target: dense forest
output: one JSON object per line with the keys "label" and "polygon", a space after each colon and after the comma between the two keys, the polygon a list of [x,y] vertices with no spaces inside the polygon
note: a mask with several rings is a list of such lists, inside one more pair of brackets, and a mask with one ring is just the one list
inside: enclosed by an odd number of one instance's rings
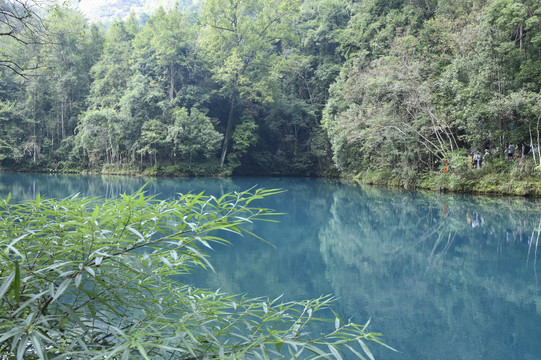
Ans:
{"label": "dense forest", "polygon": [[[68,172],[136,173],[170,175],[337,175],[364,176],[368,174],[407,183],[421,174],[437,173],[448,163],[451,173],[466,167],[469,156],[489,150],[492,158],[502,157],[509,143],[530,149],[525,162],[498,162],[491,170],[505,171],[510,166],[532,174],[540,162],[541,122],[541,0],[206,0],[191,6],[185,1],[171,9],[102,24],[88,22],[81,13],[71,8],[57,8],[32,19],[43,33],[40,41],[23,41],[8,35],[7,14],[0,18],[0,50],[0,168],[10,170]],[[12,3],[0,0],[1,9]],[[25,26],[15,31],[30,31]]]}

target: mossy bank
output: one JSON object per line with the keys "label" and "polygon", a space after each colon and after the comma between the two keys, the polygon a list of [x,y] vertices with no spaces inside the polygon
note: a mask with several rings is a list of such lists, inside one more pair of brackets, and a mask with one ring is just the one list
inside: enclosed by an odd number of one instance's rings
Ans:
{"label": "mossy bank", "polygon": [[397,169],[383,168],[365,171],[354,176],[353,180],[358,183],[390,186],[411,189],[428,189],[437,191],[467,193],[541,197],[541,167],[535,165],[532,159],[508,161],[502,158],[487,162],[481,169],[467,165],[462,167],[450,168],[445,173],[442,168],[422,173],[400,171]]}

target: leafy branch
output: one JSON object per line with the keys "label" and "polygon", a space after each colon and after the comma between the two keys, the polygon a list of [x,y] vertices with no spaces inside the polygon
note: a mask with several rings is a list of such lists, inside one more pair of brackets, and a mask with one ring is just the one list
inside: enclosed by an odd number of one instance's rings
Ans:
{"label": "leafy branch", "polygon": [[335,316],[335,329],[327,334],[322,331],[324,324],[332,321],[315,313],[327,313],[332,297],[298,302],[280,302],[280,298],[271,301],[260,298],[252,299],[192,288],[174,280],[176,275],[189,273],[196,267],[213,268],[202,248],[211,248],[213,243],[227,242],[219,235],[225,231],[240,235],[252,233],[244,227],[254,221],[272,221],[275,211],[251,206],[253,201],[275,194],[280,190],[258,190],[229,194],[218,198],[201,194],[179,195],[178,200],[162,201],[145,195],[143,191],[106,201],[73,196],[63,200],[37,199],[20,204],[10,204],[9,198],[0,202],[0,335],[0,353],[19,359],[124,359],[133,358],[156,359],[249,358],[342,358],[342,352],[347,351],[357,357],[372,356],[364,340],[380,343],[378,334],[367,332],[367,327],[346,322]]}

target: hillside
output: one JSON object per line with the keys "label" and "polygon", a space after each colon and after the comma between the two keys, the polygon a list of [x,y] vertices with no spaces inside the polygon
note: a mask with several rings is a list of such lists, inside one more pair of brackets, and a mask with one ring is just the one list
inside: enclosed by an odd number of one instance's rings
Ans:
{"label": "hillside", "polygon": [[[453,1],[387,0],[362,1],[338,0],[184,0],[171,8],[172,0],[98,2],[83,0],[78,5],[89,18],[107,25],[90,24],[78,12],[66,10],[50,15],[50,35],[39,46],[27,47],[8,36],[0,36],[1,51],[11,56],[0,70],[0,167],[7,170],[32,171],[124,173],[156,175],[252,175],[343,176],[370,183],[426,187],[445,190],[541,195],[541,5],[540,1],[498,0]],[[14,75],[13,68],[34,69],[34,77],[23,80]],[[202,4],[200,13],[185,14],[192,4]],[[143,21],[124,19],[131,11]]]}
{"label": "hillside", "polygon": [[193,4],[198,2],[198,0],[184,0],[180,1],[174,0],[82,0],[73,4],[77,8],[87,17],[90,22],[108,22],[114,19],[126,19],[132,10],[137,15],[145,14],[150,15],[160,6],[167,10],[173,7],[175,3],[179,3],[179,9],[186,11],[193,7]]}

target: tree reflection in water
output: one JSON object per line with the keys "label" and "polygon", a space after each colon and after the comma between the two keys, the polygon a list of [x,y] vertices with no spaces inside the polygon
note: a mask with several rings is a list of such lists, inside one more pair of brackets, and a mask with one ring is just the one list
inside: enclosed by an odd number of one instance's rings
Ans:
{"label": "tree reflection in water", "polygon": [[368,188],[358,189],[343,188],[334,192],[334,200],[329,221],[319,232],[321,251],[328,267],[334,270],[327,273],[337,295],[341,297],[348,313],[373,318],[373,327],[384,333],[387,342],[403,352],[399,354],[383,352],[380,358],[391,359],[532,359],[541,356],[541,347],[538,343],[541,305],[537,277],[537,253],[541,228],[541,203],[537,200],[518,198],[501,198],[425,193],[408,193]]}
{"label": "tree reflection in water", "polygon": [[541,229],[541,199],[489,197],[386,190],[374,187],[353,187],[323,180],[246,178],[236,179],[153,179],[121,177],[0,174],[0,197],[11,191],[14,201],[32,198],[39,192],[51,197],[64,197],[74,193],[90,196],[112,197],[125,192],[134,192],[146,183],[148,193],[163,198],[171,197],[180,192],[201,192],[216,195],[257,186],[267,188],[285,188],[287,192],[257,204],[285,213],[278,223],[256,223],[251,230],[271,242],[274,246],[252,239],[231,238],[234,246],[215,248],[210,255],[217,273],[204,272],[185,280],[197,285],[230,293],[247,293],[252,296],[276,297],[284,294],[284,300],[309,298],[331,293],[339,297],[335,305],[337,312],[358,322],[371,321],[370,329],[384,334],[383,340],[401,352],[394,353],[383,348],[373,347],[378,359],[491,359],[541,359],[541,297],[537,274]]}

